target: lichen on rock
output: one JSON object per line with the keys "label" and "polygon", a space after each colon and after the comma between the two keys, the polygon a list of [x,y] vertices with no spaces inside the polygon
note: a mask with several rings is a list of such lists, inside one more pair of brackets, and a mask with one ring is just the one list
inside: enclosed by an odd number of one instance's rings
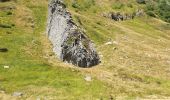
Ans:
{"label": "lichen on rock", "polygon": [[53,50],[55,53],[62,61],[74,64],[75,65],[81,67],[90,67],[96,65],[100,63],[100,60],[98,55],[94,47],[94,45],[91,41],[85,34],[80,27],[75,24],[71,16],[71,13],[68,12],[62,0],[52,0],[49,4],[49,10],[48,23],[47,30],[48,36],[53,46]]}

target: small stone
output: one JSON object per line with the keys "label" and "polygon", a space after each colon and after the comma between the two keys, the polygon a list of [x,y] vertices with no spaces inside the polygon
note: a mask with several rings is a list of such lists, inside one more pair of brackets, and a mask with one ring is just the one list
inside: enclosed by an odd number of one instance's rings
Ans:
{"label": "small stone", "polygon": [[23,93],[21,92],[14,92],[12,95],[12,96],[19,97],[23,96]]}
{"label": "small stone", "polygon": [[7,66],[4,66],[4,69],[9,69],[11,67]]}
{"label": "small stone", "polygon": [[0,90],[0,93],[4,94],[5,92],[6,91]]}
{"label": "small stone", "polygon": [[86,79],[84,80],[88,82],[92,81],[92,80],[91,76],[87,76],[83,79]]}
{"label": "small stone", "polygon": [[113,41],[113,45],[114,44],[118,45],[118,42],[117,41]]}
{"label": "small stone", "polygon": [[105,56],[102,55],[98,55],[102,58]]}
{"label": "small stone", "polygon": [[105,45],[112,45],[114,43],[110,42],[106,42],[108,43],[105,43]]}
{"label": "small stone", "polygon": [[70,70],[73,72],[75,72],[75,70],[73,69]]}

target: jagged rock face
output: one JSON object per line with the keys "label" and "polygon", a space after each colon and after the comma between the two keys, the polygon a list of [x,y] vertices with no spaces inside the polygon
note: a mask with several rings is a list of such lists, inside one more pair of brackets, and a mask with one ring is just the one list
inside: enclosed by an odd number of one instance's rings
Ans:
{"label": "jagged rock face", "polygon": [[66,10],[66,6],[64,5],[62,0],[52,0],[49,4],[49,8],[48,25],[47,30],[48,36],[53,45],[53,50],[58,57],[63,61],[71,63],[80,67],[90,67],[96,65],[100,63],[99,57],[95,49],[94,48],[93,44],[87,37],[84,33],[73,21],[70,13]]}

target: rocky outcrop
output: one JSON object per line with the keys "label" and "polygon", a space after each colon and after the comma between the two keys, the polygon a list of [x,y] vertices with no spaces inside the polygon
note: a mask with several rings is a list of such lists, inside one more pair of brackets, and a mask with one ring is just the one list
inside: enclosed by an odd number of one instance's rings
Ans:
{"label": "rocky outcrop", "polygon": [[49,8],[48,25],[47,30],[48,36],[53,45],[53,50],[58,57],[63,61],[74,64],[75,65],[81,67],[90,67],[96,65],[100,63],[99,57],[95,49],[94,48],[93,44],[88,38],[85,34],[74,22],[72,18],[70,13],[66,10],[66,6],[64,4],[62,0],[52,0],[49,4]]}
{"label": "rocky outcrop", "polygon": [[116,21],[121,21],[130,19],[134,19],[135,15],[133,14],[122,14],[118,12],[119,13],[113,13],[115,12],[111,13],[111,18]]}
{"label": "rocky outcrop", "polygon": [[121,21],[134,19],[136,17],[143,16],[144,14],[143,10],[138,10],[135,12],[127,14],[129,13],[112,12],[111,12],[107,14],[103,14],[103,16],[114,20],[115,21]]}

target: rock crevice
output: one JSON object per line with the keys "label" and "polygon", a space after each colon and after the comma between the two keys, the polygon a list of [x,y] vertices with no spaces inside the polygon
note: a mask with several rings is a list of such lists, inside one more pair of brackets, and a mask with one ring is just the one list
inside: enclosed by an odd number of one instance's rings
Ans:
{"label": "rock crevice", "polygon": [[69,11],[67,11],[66,7],[63,2],[62,0],[52,0],[49,4],[49,11],[48,22],[47,33],[49,38],[52,43],[53,47],[53,50],[55,53],[62,61],[74,64],[75,65],[81,67],[90,67],[96,65],[100,63],[100,60],[98,55],[94,47],[94,45],[89,38],[85,35],[84,31],[75,24],[71,16],[71,12],[70,14]]}

